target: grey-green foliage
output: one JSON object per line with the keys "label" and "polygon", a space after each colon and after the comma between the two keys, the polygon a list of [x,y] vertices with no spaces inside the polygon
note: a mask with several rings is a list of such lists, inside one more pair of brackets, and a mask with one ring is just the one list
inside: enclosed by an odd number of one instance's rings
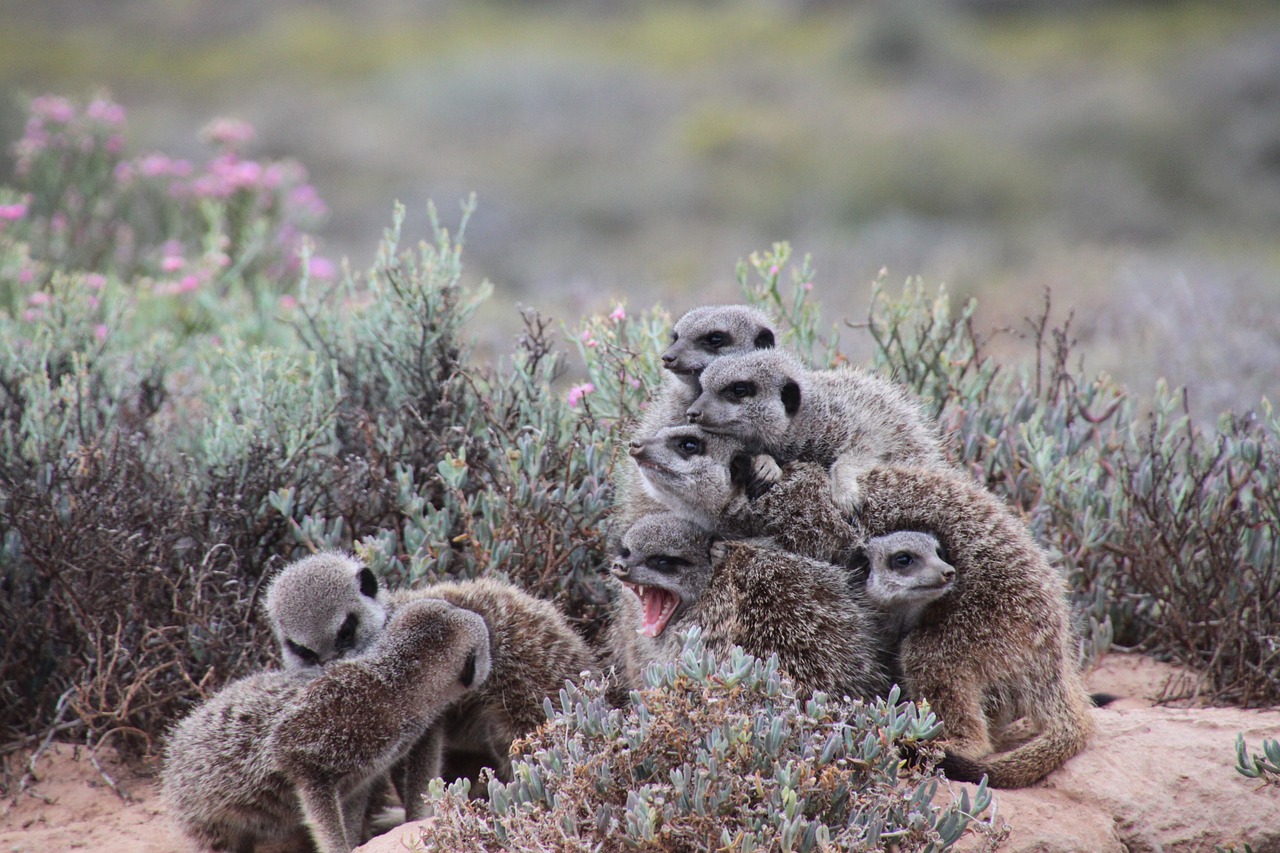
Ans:
{"label": "grey-green foliage", "polygon": [[839,702],[819,693],[805,700],[778,668],[776,656],[763,661],[735,649],[721,658],[705,649],[695,628],[676,661],[652,666],[646,673],[646,689],[633,692],[628,708],[610,707],[603,683],[566,684],[556,705],[546,702],[550,722],[520,744],[510,784],[489,779],[487,802],[468,799],[469,782],[434,783],[430,795],[435,819],[421,834],[426,849],[679,850],[807,851],[821,849],[942,851],[976,831],[989,839],[998,834],[981,817],[992,801],[984,785],[944,806],[935,803],[939,780],[930,772],[941,751],[931,742],[942,727],[926,707],[900,701],[897,692],[872,704]]}
{"label": "grey-green foliage", "polygon": [[1236,743],[1237,770],[1240,774],[1269,784],[1280,785],[1280,740],[1263,737],[1262,744],[1262,753],[1250,755],[1242,733],[1238,734]]}
{"label": "grey-green foliage", "polygon": [[[998,365],[975,328],[973,300],[956,309],[943,287],[932,292],[911,280],[897,297],[877,285],[864,327],[874,343],[871,367],[913,388],[939,416],[957,459],[981,482],[1010,501],[1067,574],[1083,638],[1082,655],[1094,658],[1115,641],[1166,654],[1205,673],[1204,690],[1222,700],[1248,705],[1280,701],[1280,536],[1280,420],[1266,399],[1255,413],[1223,414],[1215,431],[1201,429],[1189,419],[1182,391],[1159,384],[1150,399],[1141,401],[1103,375],[1090,377],[1073,359],[1070,318],[1057,327],[1049,323],[1050,304],[1026,325],[1032,357],[1026,365]],[[781,244],[739,269],[747,296],[793,325],[783,336],[821,365],[841,361],[838,336],[824,331],[811,299],[807,262],[792,272],[791,290],[778,286],[789,260],[789,248]]]}

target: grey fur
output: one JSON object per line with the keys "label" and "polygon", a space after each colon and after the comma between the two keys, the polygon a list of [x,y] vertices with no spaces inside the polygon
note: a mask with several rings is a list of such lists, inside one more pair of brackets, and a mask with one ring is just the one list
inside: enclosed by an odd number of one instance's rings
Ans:
{"label": "grey fur", "polygon": [[781,350],[763,350],[713,362],[702,372],[702,392],[687,412],[688,419],[707,430],[739,438],[753,454],[767,453],[781,463],[799,460],[830,466],[835,504],[847,510],[857,510],[859,503],[857,475],[870,466],[900,464],[937,468],[947,467],[937,426],[926,417],[919,404],[903,388],[872,373],[851,367],[809,371],[795,355]]}
{"label": "grey fur", "polygon": [[901,638],[918,625],[927,606],[953,589],[957,570],[946,561],[941,544],[933,534],[917,531],[897,531],[870,538],[860,551],[866,566],[865,592],[867,601],[883,615],[887,635],[896,647]]}
{"label": "grey fur", "polygon": [[[452,752],[480,755],[502,781],[511,780],[510,746],[515,738],[528,734],[545,721],[544,699],[556,696],[566,680],[576,680],[583,672],[598,669],[598,660],[552,602],[538,599],[509,584],[490,579],[440,583],[420,589],[393,592],[388,600],[395,612],[409,602],[440,599],[482,616],[492,639],[492,670],[486,683],[447,712],[438,727],[444,748]],[[405,802],[409,820],[420,814],[421,802]],[[437,766],[419,769],[426,780],[440,774]]]}
{"label": "grey fur", "polygon": [[[671,344],[662,355],[663,366],[668,372],[666,379],[649,401],[631,435],[632,440],[644,440],[665,427],[687,423],[686,411],[700,393],[699,375],[714,360],[774,347],[776,339],[774,323],[763,311],[746,305],[709,305],[692,308],[674,324]],[[617,500],[613,529],[619,533],[641,516],[660,509],[662,505],[646,492],[636,467],[625,464],[619,466],[616,484]]]}
{"label": "grey fur", "polygon": [[629,452],[641,472],[644,490],[656,504],[693,522],[706,530],[717,530],[722,516],[729,512],[732,504],[746,502],[746,487],[753,473],[753,459],[745,453],[743,443],[735,437],[708,432],[695,425],[665,427],[649,438],[632,440]]}
{"label": "grey fur", "polygon": [[[889,687],[874,614],[851,589],[844,569],[773,548],[763,541],[722,541],[694,524],[670,513],[644,517],[623,536],[623,548],[613,566],[613,574],[647,601],[650,614],[661,609],[666,619],[640,620],[647,633],[638,637],[632,631],[634,646],[614,651],[615,661],[670,660],[679,651],[678,631],[691,625],[700,625],[708,647],[722,650],[734,644],[761,658],[777,653],[781,665],[803,689],[866,698],[884,693]],[[628,674],[640,687],[634,665]],[[614,637],[624,641],[627,635],[620,630]]]}
{"label": "grey fur", "polygon": [[339,551],[324,551],[290,563],[273,579],[267,589],[265,612],[279,646],[285,669],[317,669],[328,662],[361,653],[371,647],[383,631],[388,615],[385,593],[373,573],[351,554]]}
{"label": "grey fur", "polygon": [[194,850],[251,853],[257,843],[289,838],[305,823],[320,853],[352,850],[358,839],[369,792],[393,764],[424,748],[425,735],[444,710],[486,681],[490,668],[489,636],[483,621],[475,614],[436,600],[405,607],[389,621],[384,637],[364,655],[331,663],[317,677],[309,670],[264,672],[233,682],[178,723],[167,740],[161,783],[164,800]]}

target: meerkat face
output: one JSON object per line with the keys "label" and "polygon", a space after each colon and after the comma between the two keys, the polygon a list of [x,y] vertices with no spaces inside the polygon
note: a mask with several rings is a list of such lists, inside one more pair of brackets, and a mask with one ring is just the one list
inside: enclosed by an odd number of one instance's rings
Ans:
{"label": "meerkat face", "polygon": [[660,513],[643,517],[627,531],[611,568],[612,573],[641,600],[642,623],[637,633],[653,638],[660,636],[669,624],[680,619],[701,597],[710,579],[712,535],[689,521],[669,513]]}
{"label": "meerkat face", "polygon": [[701,377],[701,393],[687,411],[688,420],[711,432],[735,435],[750,448],[768,448],[776,446],[786,434],[803,403],[804,368],[798,359],[782,350],[756,352],[717,361],[706,368]]}
{"label": "meerkat face", "polygon": [[770,319],[758,309],[743,305],[714,305],[695,308],[683,315],[673,328],[671,345],[662,355],[663,366],[695,388],[698,388],[698,377],[711,362],[723,356],[735,355],[775,347],[775,336]]}
{"label": "meerkat face", "polygon": [[945,551],[937,538],[927,532],[899,531],[870,539],[855,559],[865,564],[867,570],[866,593],[868,600],[879,609],[889,611],[906,608],[921,608],[946,594],[954,587],[956,570],[947,560]]}
{"label": "meerkat face", "polygon": [[322,666],[332,661],[363,653],[380,637],[387,619],[385,594],[372,571],[349,554],[332,551],[316,554],[290,564],[271,582],[266,599],[266,613],[280,647],[285,668],[293,670]]}
{"label": "meerkat face", "polygon": [[707,432],[695,426],[679,425],[665,428],[646,439],[631,442],[630,452],[642,475],[644,487],[651,497],[683,515],[708,519],[714,518],[739,488],[745,488],[750,481],[752,466],[751,458],[735,438]]}

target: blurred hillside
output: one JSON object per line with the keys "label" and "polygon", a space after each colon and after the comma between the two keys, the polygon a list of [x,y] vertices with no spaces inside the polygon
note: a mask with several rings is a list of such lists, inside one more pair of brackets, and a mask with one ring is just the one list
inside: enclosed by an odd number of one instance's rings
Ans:
{"label": "blurred hillside", "polygon": [[480,204],[468,232],[468,271],[497,285],[487,325],[502,351],[519,301],[568,321],[621,299],[640,307],[659,299],[677,312],[699,301],[735,299],[735,260],[778,239],[812,255],[827,316],[862,317],[871,280],[886,266],[891,284],[916,274],[978,299],[985,327],[1019,324],[1051,288],[1058,321],[1070,310],[1089,369],[1107,369],[1144,394],[1159,375],[1192,388],[1192,404],[1202,416],[1276,397],[1280,341],[1280,4],[1196,2],[1010,2],[1006,0],[698,3],[479,2],[386,0],[351,2],[144,0],[5,0],[0,31],[0,139],[18,138],[22,97],[48,91],[79,96],[103,88],[130,111],[130,148],[196,155],[198,128],[219,114],[245,118],[259,129],[254,154],[296,157],[307,165],[332,212],[325,251],[367,264],[396,198],[408,204],[415,233],[425,233],[425,201],[434,199],[448,222],[456,219],[454,202],[475,190]]}

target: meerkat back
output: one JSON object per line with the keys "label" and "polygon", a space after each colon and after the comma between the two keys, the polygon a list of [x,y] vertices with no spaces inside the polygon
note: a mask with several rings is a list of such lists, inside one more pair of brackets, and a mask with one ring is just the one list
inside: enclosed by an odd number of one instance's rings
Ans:
{"label": "meerkat back", "polygon": [[283,840],[298,832],[301,822],[294,788],[263,747],[287,703],[301,691],[309,679],[306,672],[268,671],[232,682],[177,723],[166,738],[161,779],[161,796],[171,816],[194,851],[230,851],[252,853],[255,844]]}
{"label": "meerkat back", "polygon": [[384,636],[367,654],[332,663],[293,698],[269,737],[267,751],[296,787],[305,819],[321,853],[345,853],[355,845],[370,786],[399,762],[409,760],[407,797],[417,798],[430,771],[438,768],[441,743],[432,728],[450,707],[486,683],[491,671],[490,635],[484,620],[477,614],[439,599],[420,599],[402,604],[388,623]]}
{"label": "meerkat back", "polygon": [[338,551],[324,551],[290,563],[272,580],[267,590],[265,611],[280,648],[285,669],[316,668],[331,661],[362,653],[371,647],[383,631],[388,613],[385,593],[372,571],[351,554]]}

